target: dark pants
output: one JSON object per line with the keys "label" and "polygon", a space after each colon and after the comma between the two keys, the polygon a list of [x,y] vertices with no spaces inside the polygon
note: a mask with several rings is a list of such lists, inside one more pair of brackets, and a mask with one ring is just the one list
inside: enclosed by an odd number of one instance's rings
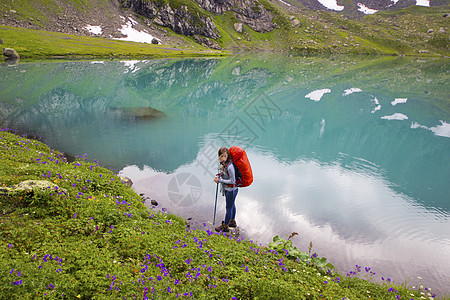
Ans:
{"label": "dark pants", "polygon": [[231,219],[235,219],[236,211],[235,200],[238,193],[238,189],[233,190],[235,191],[225,191],[226,205],[226,207],[225,224],[229,225],[228,224]]}

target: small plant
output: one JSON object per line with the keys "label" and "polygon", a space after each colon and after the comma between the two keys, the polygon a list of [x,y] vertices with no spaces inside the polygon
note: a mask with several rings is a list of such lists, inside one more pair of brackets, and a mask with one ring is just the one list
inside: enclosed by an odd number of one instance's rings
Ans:
{"label": "small plant", "polygon": [[317,253],[313,253],[311,256],[312,245],[311,241],[308,249],[308,253],[300,251],[297,247],[293,246],[292,239],[296,235],[299,233],[293,232],[288,238],[287,240],[280,238],[278,235],[273,238],[273,242],[269,243],[268,247],[279,252],[285,252],[287,257],[290,259],[299,261],[316,266],[320,270],[326,272],[330,270],[334,269],[334,267],[331,263],[327,263],[327,259],[324,257],[319,257]]}
{"label": "small plant", "polygon": [[431,289],[426,287],[421,283],[420,282],[422,279],[422,277],[418,277],[416,278],[420,280],[419,283],[418,282],[417,286],[411,286],[412,289],[417,291],[421,295],[421,299],[433,299],[437,296]]}

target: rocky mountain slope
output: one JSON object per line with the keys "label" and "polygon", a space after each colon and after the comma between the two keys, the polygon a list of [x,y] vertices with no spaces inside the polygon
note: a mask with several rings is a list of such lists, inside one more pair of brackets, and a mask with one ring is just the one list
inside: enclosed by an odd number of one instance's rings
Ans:
{"label": "rocky mountain slope", "polygon": [[17,0],[13,2],[0,4],[0,25],[38,29],[80,35],[88,35],[106,38],[113,38],[171,45],[195,46],[195,43],[214,49],[225,49],[234,51],[249,50],[333,53],[433,54],[448,55],[448,12],[450,7],[445,0],[256,0],[165,0],[161,1],[147,0],[54,0],[50,1],[36,0],[29,1]]}
{"label": "rocky mountain slope", "polygon": [[299,7],[303,6],[313,10],[328,10],[341,12],[349,16],[356,17],[360,17],[366,14],[370,14],[385,10],[397,10],[417,5],[422,6],[430,7],[447,5],[448,4],[446,0],[287,0],[285,2],[291,5]]}

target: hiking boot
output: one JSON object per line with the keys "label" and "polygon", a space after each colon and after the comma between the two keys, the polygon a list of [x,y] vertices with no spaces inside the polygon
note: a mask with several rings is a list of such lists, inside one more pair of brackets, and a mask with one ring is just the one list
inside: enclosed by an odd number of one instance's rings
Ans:
{"label": "hiking boot", "polygon": [[228,227],[233,227],[233,228],[237,227],[236,221],[233,219],[231,219],[228,224]]}
{"label": "hiking boot", "polygon": [[222,224],[214,229],[218,232],[223,231],[223,232],[227,232],[229,231],[228,227],[224,222],[223,220],[222,223]]}

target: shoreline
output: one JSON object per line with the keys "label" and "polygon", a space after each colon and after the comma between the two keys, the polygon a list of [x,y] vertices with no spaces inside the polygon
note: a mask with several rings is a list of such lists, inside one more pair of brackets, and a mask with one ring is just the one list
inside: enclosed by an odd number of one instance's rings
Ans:
{"label": "shoreline", "polygon": [[[12,193],[2,205],[15,203],[2,217],[0,226],[9,233],[5,237],[0,252],[7,260],[9,275],[3,276],[2,285],[8,287],[2,293],[24,296],[29,292],[35,293],[39,290],[16,289],[32,278],[43,283],[40,293],[52,293],[86,297],[103,294],[110,295],[132,291],[141,273],[146,276],[171,273],[170,277],[163,276],[152,284],[162,291],[170,285],[169,293],[178,291],[178,295],[199,295],[205,288],[197,278],[189,277],[191,267],[200,268],[196,276],[214,276],[214,286],[205,287],[209,294],[230,297],[236,294],[245,299],[250,287],[255,295],[285,294],[293,297],[308,294],[315,298],[357,297],[358,293],[370,290],[373,296],[391,295],[395,291],[397,295],[421,294],[402,286],[394,285],[390,282],[379,285],[358,278],[359,272],[346,277],[327,272],[315,265],[309,265],[288,258],[284,251],[277,251],[237,238],[230,238],[210,231],[186,230],[184,220],[177,216],[148,210],[143,201],[132,189],[115,179],[115,172],[100,165],[97,161],[91,163],[84,159],[69,163],[64,161],[62,154],[35,140],[30,140],[2,130],[1,141],[3,148],[0,159],[2,165],[1,182],[4,187],[23,180],[22,176],[38,171],[36,180],[53,182],[52,192],[46,189],[34,188],[33,202],[29,202],[27,194],[16,198]],[[91,285],[98,288],[92,289],[80,283],[64,284],[67,276],[80,276],[90,276]],[[110,273],[125,283],[119,289],[109,289]],[[22,239],[31,229],[44,233],[50,230],[52,234],[35,234],[33,239]],[[161,270],[152,261],[152,257],[159,259],[170,268]],[[274,281],[285,282],[287,290],[280,290],[281,286],[269,284]],[[98,276],[85,270],[85,266],[101,272]],[[249,280],[251,285],[239,286],[243,281]],[[22,222],[22,226],[9,228],[17,222]],[[261,271],[267,276],[255,278]],[[149,257],[148,262],[138,257]],[[136,272],[130,273],[130,269],[136,268]],[[65,273],[66,277],[60,277],[59,273]],[[296,272],[300,267],[304,273]],[[299,287],[298,280],[304,281]],[[184,282],[180,287],[176,282]],[[14,170],[26,170],[18,173]],[[351,284],[351,289],[344,288]],[[40,225],[36,226],[36,218]]]}
{"label": "shoreline", "polygon": [[[382,56],[446,58],[450,56],[442,54],[424,52],[414,53],[371,51],[364,49],[360,51],[351,50],[344,47],[339,48],[325,47],[319,49],[311,48],[300,48],[292,47],[288,49],[280,48],[275,49],[257,48],[213,50],[196,44],[184,47],[169,45],[154,45],[136,42],[66,34],[62,33],[0,25],[0,31],[3,42],[2,48],[16,49],[21,59],[34,59],[43,60],[60,59],[77,60],[102,58],[107,59],[117,59],[130,58],[134,59],[210,57],[219,57],[249,53],[281,53],[294,56],[335,55]],[[60,45],[56,49],[54,45]]]}
{"label": "shoreline", "polygon": [[[300,235],[292,240],[294,245],[304,252],[308,247],[307,242],[312,241],[314,245],[313,250],[326,257],[335,265],[338,270],[344,274],[353,270],[356,264],[370,269],[377,274],[369,276],[372,281],[383,282],[382,278],[389,278],[396,282],[404,282],[408,284],[417,286],[422,285],[432,288],[432,290],[444,292],[446,287],[445,281],[437,281],[439,278],[432,269],[416,269],[413,264],[405,265],[405,262],[386,259],[376,257],[372,259],[361,257],[355,254],[349,255],[333,250],[333,244],[327,243],[318,237],[313,237],[307,228],[297,227],[283,227],[279,225],[275,230],[261,230],[254,235],[260,222],[256,220],[248,220],[245,206],[243,202],[237,204],[238,212],[236,218],[242,236],[257,243],[266,246],[271,242],[274,235],[284,236],[296,230]],[[145,166],[142,172],[135,167],[131,166],[124,169],[120,172],[134,181],[133,189],[138,193],[155,200],[159,203],[158,209],[163,208],[186,219],[192,219],[191,222],[197,222],[200,226],[205,222],[210,227],[213,219],[214,197],[214,186],[208,187],[206,182],[202,181],[202,199],[190,206],[179,205],[170,199],[167,190],[173,178],[186,172],[186,168],[180,173],[149,172],[145,173]],[[221,222],[224,212],[223,199],[219,199],[217,208],[216,221],[216,226]],[[268,221],[267,226],[271,228],[277,224]],[[240,198],[246,202],[250,202],[248,198]],[[255,203],[251,201],[250,207],[255,207]],[[268,207],[264,206],[263,211]],[[152,188],[152,184],[157,186]],[[356,243],[354,247],[359,247]],[[420,265],[419,260],[416,265]]]}

